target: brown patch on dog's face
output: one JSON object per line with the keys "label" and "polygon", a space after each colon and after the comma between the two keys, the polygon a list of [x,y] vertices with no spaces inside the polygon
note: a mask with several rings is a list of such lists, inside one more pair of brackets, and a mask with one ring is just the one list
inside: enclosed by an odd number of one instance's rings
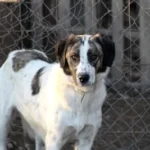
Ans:
{"label": "brown patch on dog's face", "polygon": [[79,52],[80,45],[82,41],[81,42],[81,38],[72,34],[69,37],[59,42],[56,47],[56,53],[58,60],[60,63],[60,65],[63,69],[65,73],[65,74],[69,75],[73,75],[73,77],[76,71],[76,69],[75,69],[77,65],[78,64],[80,59]]}
{"label": "brown patch on dog's face", "polygon": [[81,39],[78,38],[74,44],[69,46],[66,53],[66,59],[71,73],[75,82],[76,82],[76,70],[78,65],[80,61],[80,49]]}

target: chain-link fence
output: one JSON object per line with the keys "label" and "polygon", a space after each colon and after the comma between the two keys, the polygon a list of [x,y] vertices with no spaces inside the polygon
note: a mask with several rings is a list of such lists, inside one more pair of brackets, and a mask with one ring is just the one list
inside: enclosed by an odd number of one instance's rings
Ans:
{"label": "chain-link fence", "polygon": [[[86,33],[89,34],[100,33],[104,36],[107,36],[115,41],[116,51],[116,59],[108,79],[107,85],[108,87],[108,97],[103,106],[103,124],[96,138],[93,148],[95,150],[150,150],[150,102],[149,98],[150,92],[150,35],[150,0],[21,0],[16,3],[12,2],[13,3],[0,2],[0,63],[2,64],[9,52],[16,49],[25,48],[36,48],[40,50],[45,51],[52,61],[55,61],[54,48],[56,43],[59,39],[64,37],[71,33],[80,34]],[[19,119],[12,124],[12,128],[9,136],[12,140],[17,141],[19,145],[24,145],[24,140]]]}

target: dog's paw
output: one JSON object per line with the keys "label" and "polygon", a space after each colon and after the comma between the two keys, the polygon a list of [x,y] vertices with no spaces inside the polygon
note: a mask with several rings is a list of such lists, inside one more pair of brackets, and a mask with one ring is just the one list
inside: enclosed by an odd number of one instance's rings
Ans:
{"label": "dog's paw", "polygon": [[14,141],[10,141],[12,142],[8,142],[7,145],[7,150],[17,150],[18,146],[17,148],[17,143]]}
{"label": "dog's paw", "polygon": [[31,149],[29,144],[25,144],[25,150],[31,150]]}
{"label": "dog's paw", "polygon": [[22,147],[18,147],[18,149],[16,150],[27,150],[27,149]]}

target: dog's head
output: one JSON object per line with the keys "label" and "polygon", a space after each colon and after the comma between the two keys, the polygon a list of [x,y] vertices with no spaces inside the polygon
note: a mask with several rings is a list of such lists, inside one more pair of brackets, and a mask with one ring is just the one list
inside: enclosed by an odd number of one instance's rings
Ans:
{"label": "dog's head", "polygon": [[75,35],[71,34],[69,37],[59,42],[56,47],[56,54],[61,67],[66,75],[72,76],[74,81],[76,85],[81,86],[89,86],[93,85],[96,81],[96,75],[100,73],[105,72],[107,67],[111,67],[112,64],[115,56],[115,47],[113,42],[107,39],[102,37],[98,34],[94,35]]}

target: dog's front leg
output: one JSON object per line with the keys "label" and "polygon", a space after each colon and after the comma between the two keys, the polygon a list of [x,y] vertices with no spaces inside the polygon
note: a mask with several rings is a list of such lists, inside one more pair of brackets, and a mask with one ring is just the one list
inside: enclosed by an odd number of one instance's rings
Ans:
{"label": "dog's front leg", "polygon": [[38,136],[36,136],[35,141],[35,149],[38,150],[42,150],[43,146],[42,141]]}
{"label": "dog's front leg", "polygon": [[84,128],[80,133],[78,139],[78,141],[75,145],[75,150],[91,150],[93,143],[94,140],[98,129],[93,127],[94,126],[88,125],[84,127]]}
{"label": "dog's front leg", "polygon": [[52,133],[47,133],[45,141],[45,150],[60,150],[62,146],[61,140],[61,136],[60,133],[52,132],[54,133],[50,132]]}

